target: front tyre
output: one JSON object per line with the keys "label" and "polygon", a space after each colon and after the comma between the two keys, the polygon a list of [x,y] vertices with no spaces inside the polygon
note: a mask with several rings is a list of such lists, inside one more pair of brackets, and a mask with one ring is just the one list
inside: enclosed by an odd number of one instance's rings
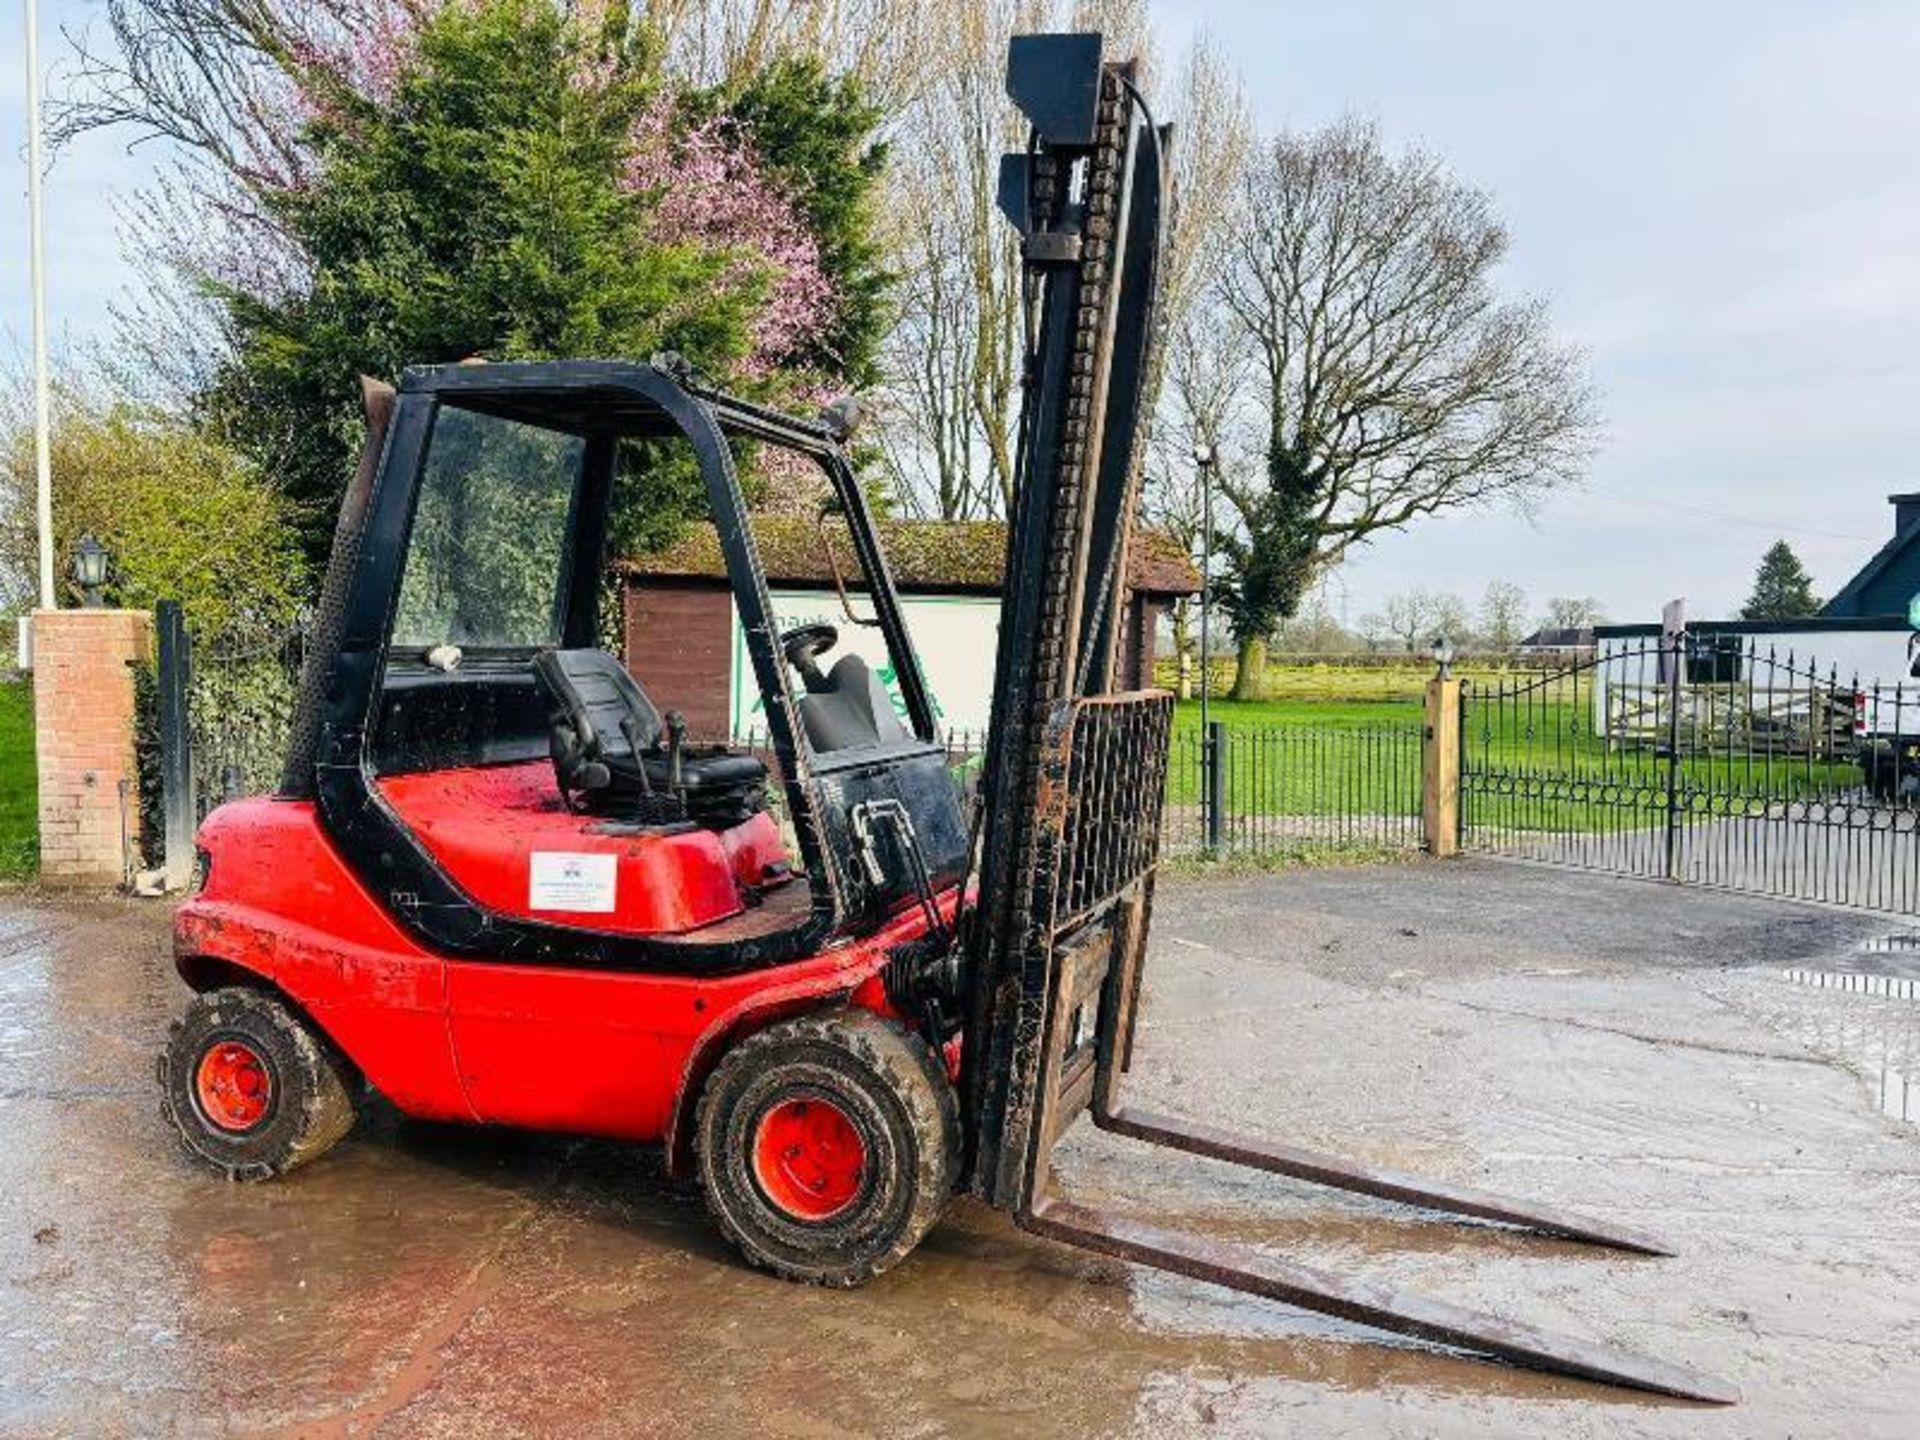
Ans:
{"label": "front tyre", "polygon": [[321,1038],[280,1000],[261,991],[235,986],[198,995],[174,1024],[157,1066],[162,1112],[191,1156],[233,1180],[264,1180],[284,1173],[326,1152],[351,1129],[355,1116],[348,1073]]}
{"label": "front tyre", "polygon": [[959,1161],[959,1128],[954,1093],[934,1052],[919,1037],[868,1011],[848,1008],[777,1024],[742,1041],[723,1058],[703,1090],[695,1123],[700,1167],[707,1204],[720,1229],[752,1263],[797,1282],[846,1287],[862,1284],[904,1258],[938,1219],[954,1189]]}

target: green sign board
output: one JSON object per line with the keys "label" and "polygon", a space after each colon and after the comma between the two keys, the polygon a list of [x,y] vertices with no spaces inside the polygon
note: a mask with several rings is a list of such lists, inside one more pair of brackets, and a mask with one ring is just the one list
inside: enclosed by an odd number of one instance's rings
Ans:
{"label": "green sign board", "polygon": [[1910,627],[1916,630],[1920,630],[1920,595],[1915,595],[1910,601],[1907,614]]}

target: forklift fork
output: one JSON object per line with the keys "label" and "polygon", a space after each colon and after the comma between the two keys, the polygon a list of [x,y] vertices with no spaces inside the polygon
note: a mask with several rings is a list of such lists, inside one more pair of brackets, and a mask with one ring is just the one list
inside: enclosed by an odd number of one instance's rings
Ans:
{"label": "forklift fork", "polygon": [[1683,1367],[1499,1317],[1389,1286],[1350,1279],[1327,1271],[1283,1260],[1247,1247],[1219,1242],[1043,1196],[1017,1218],[1029,1232],[1083,1250],[1177,1274],[1351,1322],[1497,1358],[1521,1366],[1679,1398],[1717,1404],[1738,1403],[1738,1390]]}
{"label": "forklift fork", "polygon": [[1475,1188],[1428,1179],[1319,1152],[1267,1142],[1149,1112],[1124,1107],[1110,1112],[1096,1110],[1093,1117],[1098,1128],[1164,1148],[1181,1151],[1338,1190],[1369,1195],[1421,1209],[1503,1223],[1555,1237],[1650,1256],[1670,1256],[1676,1253],[1660,1242],[1638,1232],[1542,1204],[1518,1201]]}

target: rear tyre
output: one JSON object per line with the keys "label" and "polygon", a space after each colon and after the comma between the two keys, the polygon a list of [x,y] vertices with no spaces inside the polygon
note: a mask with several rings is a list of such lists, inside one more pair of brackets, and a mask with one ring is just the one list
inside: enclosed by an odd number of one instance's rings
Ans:
{"label": "rear tyre", "polygon": [[703,1190],[717,1225],[750,1262],[796,1282],[845,1287],[860,1285],[904,1259],[938,1219],[953,1191],[960,1157],[957,1105],[944,1070],[930,1047],[902,1027],[864,1010],[850,1009],[787,1021],[747,1038],[725,1056],[704,1087],[695,1123]]}
{"label": "rear tyre", "polygon": [[352,1128],[355,1117],[348,1072],[322,1039],[281,1001],[264,992],[235,986],[198,995],[172,1029],[157,1066],[162,1112],[191,1156],[232,1180],[264,1180],[283,1174],[325,1153]]}

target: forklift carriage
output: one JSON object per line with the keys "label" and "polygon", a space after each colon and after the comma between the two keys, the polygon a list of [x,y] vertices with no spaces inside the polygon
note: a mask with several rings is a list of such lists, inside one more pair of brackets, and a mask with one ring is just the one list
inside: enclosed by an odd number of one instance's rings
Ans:
{"label": "forklift carriage", "polygon": [[[1126,65],[1108,62],[1098,34],[1015,38],[1007,89],[1034,127],[1028,147],[1002,161],[1000,205],[1021,236],[1028,355],[989,741],[975,814],[965,810],[864,494],[846,456],[847,411],[802,420],[723,394],[676,359],[444,365],[407,371],[396,390],[367,381],[368,443],[343,503],[278,793],[221,806],[200,829],[196,890],[176,915],[176,965],[196,994],[158,1062],[164,1107],[190,1154],[236,1179],[268,1179],[316,1157],[346,1133],[367,1087],[410,1116],[662,1142],[673,1174],[698,1174],[716,1223],[752,1262],[793,1280],[856,1285],[902,1260],[962,1190],[1053,1240],[1409,1335],[1608,1383],[1721,1402],[1733,1392],[1681,1368],[1067,1202],[1048,1193],[1052,1149],[1082,1113],[1116,1134],[1314,1183],[1629,1251],[1664,1254],[1656,1243],[1596,1221],[1134,1110],[1118,1094],[1133,1046],[1157,866],[1173,702],[1165,692],[1114,693],[1117,624],[1137,495],[1167,146]],[[666,693],[647,693],[648,653],[620,662],[600,648],[601,600],[616,482],[624,469],[690,458],[711,509],[767,725],[765,754],[694,740]],[[867,615],[843,594],[848,624],[876,629],[899,689],[894,697],[832,624],[778,632],[735,467],[741,447],[782,451],[821,470],[858,561]]]}

